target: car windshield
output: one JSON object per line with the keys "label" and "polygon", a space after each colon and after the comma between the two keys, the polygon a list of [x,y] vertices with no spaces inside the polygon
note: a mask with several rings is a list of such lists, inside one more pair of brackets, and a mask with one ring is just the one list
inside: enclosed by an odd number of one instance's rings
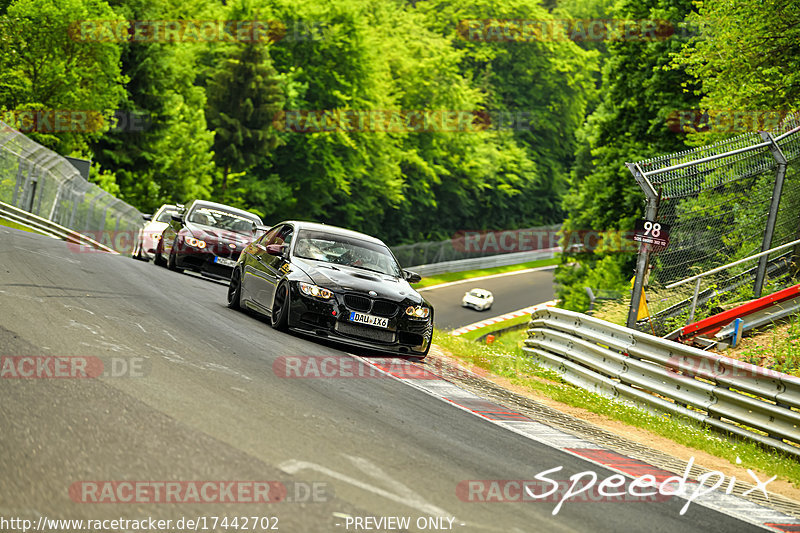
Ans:
{"label": "car windshield", "polygon": [[165,209],[160,213],[156,219],[157,222],[169,223],[171,220],[171,216],[176,213],[178,212],[174,210],[167,210]]}
{"label": "car windshield", "polygon": [[484,298],[488,297],[488,295],[482,291],[477,290],[473,290],[469,292],[469,295],[475,297],[480,298]]}
{"label": "car windshield", "polygon": [[255,225],[261,222],[254,219],[247,218],[241,215],[209,207],[199,207],[192,210],[187,219],[188,221],[196,224],[200,224],[241,233],[250,233],[254,231]]}
{"label": "car windshield", "polygon": [[378,243],[371,242],[348,236],[313,230],[301,230],[298,234],[297,242],[294,251],[296,257],[315,260],[333,264],[349,266],[401,278],[401,270],[394,257],[386,246]]}

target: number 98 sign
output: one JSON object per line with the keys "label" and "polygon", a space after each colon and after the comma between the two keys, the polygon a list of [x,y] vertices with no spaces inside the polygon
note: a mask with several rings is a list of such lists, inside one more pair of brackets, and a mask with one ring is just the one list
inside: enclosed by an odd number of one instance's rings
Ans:
{"label": "number 98 sign", "polygon": [[669,241],[669,225],[645,219],[637,219],[633,239],[635,241],[653,245],[660,248],[667,248]]}

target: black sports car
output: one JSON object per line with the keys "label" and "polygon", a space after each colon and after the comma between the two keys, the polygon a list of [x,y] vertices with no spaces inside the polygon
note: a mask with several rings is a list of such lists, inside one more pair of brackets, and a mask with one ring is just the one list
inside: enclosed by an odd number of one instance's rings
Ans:
{"label": "black sports car", "polygon": [[157,246],[154,261],[157,265],[166,266],[172,270],[192,269],[210,277],[225,279],[229,278],[242,250],[257,237],[260,230],[267,231],[260,218],[255,214],[226,205],[208,201],[195,200],[186,209],[183,214],[173,214],[171,223],[165,229]]}
{"label": "black sports car", "polygon": [[402,269],[389,249],[382,241],[364,234],[332,226],[304,222],[290,221],[279,224],[244,249],[232,274],[228,292],[228,305],[232,308],[245,307],[269,317],[274,328],[294,330],[357,346],[422,358],[426,356],[431,344],[433,328],[433,308],[408,284],[419,281],[419,275]]}

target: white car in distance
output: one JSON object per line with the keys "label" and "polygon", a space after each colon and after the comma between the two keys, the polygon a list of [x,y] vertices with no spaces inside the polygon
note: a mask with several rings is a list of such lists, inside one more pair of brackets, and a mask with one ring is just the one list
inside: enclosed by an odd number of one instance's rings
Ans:
{"label": "white car in distance", "polygon": [[483,311],[490,309],[493,303],[493,294],[487,290],[478,288],[474,288],[464,294],[462,301],[462,307],[471,307],[476,310]]}
{"label": "white car in distance", "polygon": [[172,214],[176,214],[180,212],[183,207],[182,205],[164,204],[152,216],[148,215],[143,215],[146,223],[137,233],[132,256],[136,259],[144,261],[148,261],[153,258],[160,239],[164,230],[170,223]]}

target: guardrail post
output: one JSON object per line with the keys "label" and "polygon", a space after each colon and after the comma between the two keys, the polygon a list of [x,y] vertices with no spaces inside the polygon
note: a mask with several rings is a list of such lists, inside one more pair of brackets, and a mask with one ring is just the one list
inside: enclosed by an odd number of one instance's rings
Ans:
{"label": "guardrail post", "polygon": [[[761,252],[770,250],[779,207],[782,190],[788,161],[772,135],[767,131],[758,132],[764,140],[770,143],[769,149],[777,164],[776,175],[767,223],[763,239]],[[754,287],[754,298],[760,298],[762,293],[767,264],[768,260],[768,256],[764,255],[759,260]]]}
{"label": "guardrail post", "polygon": [[[636,267],[634,284],[627,321],[627,327],[635,329],[642,292],[649,263],[650,244],[641,243],[639,249]],[[652,185],[641,170],[637,164],[626,163],[627,167],[634,177],[646,196],[646,203],[645,218],[649,220],[655,220],[657,215],[658,199],[658,195]]]}
{"label": "guardrail post", "polygon": [[11,205],[17,207],[17,202],[19,195],[19,191],[22,183],[22,179],[24,165],[24,161],[20,159],[17,172],[16,181],[12,196]]}

